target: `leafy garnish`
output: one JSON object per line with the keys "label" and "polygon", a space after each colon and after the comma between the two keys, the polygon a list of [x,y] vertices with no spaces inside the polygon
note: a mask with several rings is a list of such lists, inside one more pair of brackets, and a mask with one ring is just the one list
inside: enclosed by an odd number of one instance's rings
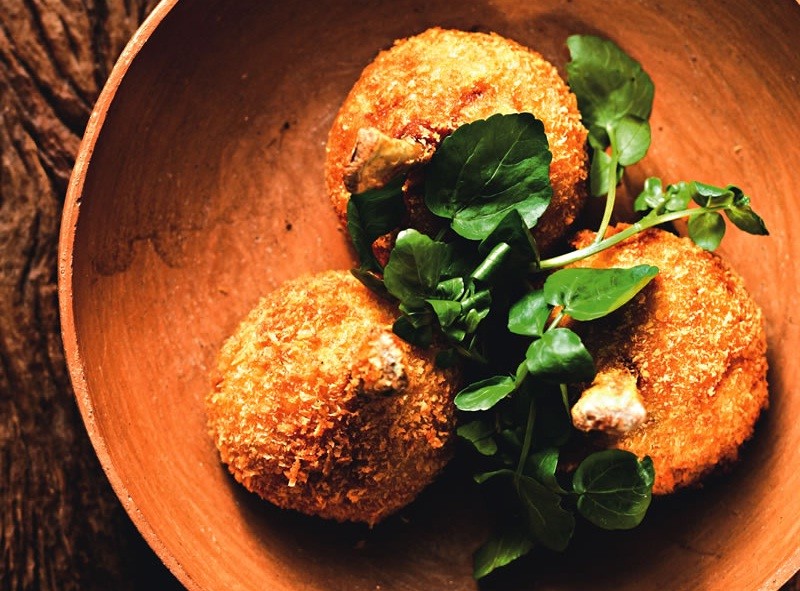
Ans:
{"label": "leafy garnish", "polygon": [[651,142],[649,119],[654,97],[654,86],[650,77],[637,63],[612,41],[589,35],[573,35],[566,40],[572,60],[567,64],[570,89],[575,93],[583,121],[589,132],[589,143],[592,149],[590,192],[596,196],[607,195],[606,206],[597,235],[597,241],[602,240],[610,222],[616,195],[616,186],[622,176],[625,167],[636,163],[646,155]]}
{"label": "leafy garnish", "polygon": [[524,528],[515,523],[494,533],[476,552],[474,558],[474,571],[473,576],[477,579],[484,577],[496,569],[506,565],[528,553],[534,545]]}
{"label": "leafy garnish", "polygon": [[580,513],[591,522],[605,529],[629,529],[638,525],[642,521],[651,501],[651,492],[655,475],[652,462],[648,456],[641,461],[633,454],[624,450],[609,449],[592,454],[581,463],[575,472],[573,479],[574,492],[578,494],[577,507]]}
{"label": "leafy garnish", "polygon": [[382,270],[372,250],[372,245],[377,239],[393,230],[399,226],[405,214],[402,190],[404,178],[400,177],[384,187],[351,195],[347,209],[347,220],[348,230],[361,263],[360,270],[378,272]]}
{"label": "leafy garnish", "polygon": [[552,191],[549,180],[549,166],[552,158],[542,123],[528,112],[510,115],[496,115],[461,126],[445,139],[430,161],[425,188],[425,203],[434,214],[451,220],[451,226],[455,232],[468,239],[481,240],[487,237],[511,210],[518,211],[528,228],[533,227],[550,202]]}
{"label": "leafy garnish", "polygon": [[658,268],[650,265],[640,265],[626,269],[594,269],[586,268],[562,269],[549,276],[544,285],[543,294],[548,304],[562,307],[563,312],[576,320],[589,321],[605,316],[625,304],[651,280],[658,274]]}
{"label": "leafy garnish", "polygon": [[557,383],[580,382],[590,381],[594,378],[595,372],[594,364],[591,356],[581,341],[579,336],[568,328],[555,328],[544,333],[541,338],[534,340],[529,347],[526,353],[525,363],[529,373],[534,376],[543,380]]}
{"label": "leafy garnish", "polygon": [[[549,165],[552,159],[542,123],[529,113],[496,115],[461,126],[442,142],[424,172],[426,206],[450,224],[434,238],[415,230],[399,228],[405,217],[401,177],[386,187],[351,196],[347,224],[362,265],[353,272],[371,288],[396,300],[400,313],[392,328],[400,337],[418,346],[442,345],[436,363],[451,365],[462,358],[473,362],[463,372],[469,377],[454,401],[464,419],[456,432],[477,455],[480,470],[473,479],[504,497],[497,530],[474,556],[474,576],[480,578],[525,554],[536,545],[558,550],[565,548],[574,532],[576,515],[606,529],[626,529],[640,524],[650,504],[654,473],[652,461],[621,450],[606,450],[560,464],[560,450],[575,438],[570,411],[575,399],[573,387],[581,388],[595,377],[595,364],[574,325],[601,319],[626,305],[657,276],[658,268],[648,265],[614,269],[562,268],[616,245],[646,229],[687,218],[689,237],[708,251],[716,248],[726,232],[725,217],[740,230],[757,235],[767,235],[765,223],[752,209],[749,198],[736,186],[719,187],[694,181],[665,185],[658,178],[648,178],[633,205],[643,218],[607,237],[616,191],[626,168],[644,158],[651,141],[649,119],[654,95],[652,81],[639,64],[611,42],[590,36],[569,37],[569,82],[589,131],[591,153],[590,182],[592,195],[606,195],[605,211],[593,244],[541,260],[531,231],[551,200]],[[371,250],[377,237],[401,229],[384,269]]]}

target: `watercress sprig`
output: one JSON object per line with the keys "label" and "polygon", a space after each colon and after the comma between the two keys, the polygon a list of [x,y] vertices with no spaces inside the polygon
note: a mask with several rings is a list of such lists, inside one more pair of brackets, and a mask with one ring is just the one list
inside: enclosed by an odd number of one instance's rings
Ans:
{"label": "watercress sprig", "polygon": [[[574,531],[576,515],[608,529],[635,527],[649,507],[654,476],[652,461],[617,449],[588,454],[571,473],[560,466],[560,450],[572,437],[570,385],[592,381],[595,363],[580,338],[565,322],[594,322],[626,304],[656,276],[658,269],[645,264],[626,269],[563,269],[567,265],[611,247],[648,228],[687,218],[689,237],[708,251],[717,248],[725,232],[724,216],[739,229],[755,235],[768,234],[764,222],[751,208],[749,198],[737,186],[717,187],[695,181],[664,185],[659,179],[649,178],[633,205],[643,218],[610,236],[606,236],[618,184],[626,168],[643,158],[651,142],[649,119],[654,93],[651,78],[613,43],[591,36],[569,37],[569,82],[589,131],[591,194],[607,198],[595,242],[583,248],[541,260],[531,231],[551,200],[549,165],[552,159],[542,123],[529,113],[494,116],[459,127],[442,143],[425,169],[425,204],[448,225],[435,238],[400,226],[405,215],[402,176],[385,187],[353,195],[348,206],[348,228],[361,263],[353,272],[370,288],[398,301],[400,313],[393,330],[408,342],[424,347],[436,340],[449,346],[436,359],[441,364],[454,363],[459,356],[474,362],[464,369],[469,381],[454,400],[465,418],[456,432],[473,446],[481,467],[474,480],[497,491],[508,500],[496,531],[474,556],[475,578],[480,578],[540,545],[557,550],[565,549]],[[381,235],[400,230],[385,267],[374,256],[371,245]],[[541,288],[533,288],[549,273]]]}
{"label": "watercress sprig", "polygon": [[589,131],[588,138],[591,149],[590,190],[593,196],[607,195],[604,213],[597,234],[596,242],[602,241],[610,222],[616,197],[616,187],[621,178],[625,167],[636,163],[646,155],[651,142],[651,132],[649,122],[654,96],[654,86],[650,77],[640,65],[611,41],[590,35],[573,35],[566,40],[572,59],[566,66],[570,88],[575,93],[584,124]]}

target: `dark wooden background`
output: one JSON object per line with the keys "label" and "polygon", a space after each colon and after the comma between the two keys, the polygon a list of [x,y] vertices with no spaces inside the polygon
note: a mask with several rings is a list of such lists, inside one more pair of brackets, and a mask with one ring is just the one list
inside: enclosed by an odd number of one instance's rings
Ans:
{"label": "dark wooden background", "polygon": [[[2,552],[1,591],[42,590],[182,590],[135,530],[108,483],[86,435],[69,383],[60,339],[57,294],[57,244],[61,210],[74,157],[93,104],[121,49],[155,4],[155,0],[0,0],[0,548]],[[800,580],[797,576],[784,590],[800,591]]]}

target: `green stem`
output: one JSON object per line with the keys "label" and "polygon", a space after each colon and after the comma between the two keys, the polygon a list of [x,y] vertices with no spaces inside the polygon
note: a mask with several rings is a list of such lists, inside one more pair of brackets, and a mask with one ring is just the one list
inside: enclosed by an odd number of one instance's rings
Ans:
{"label": "green stem", "polygon": [[525,463],[531,448],[533,436],[533,429],[536,411],[535,408],[535,400],[532,398],[530,403],[526,427],[526,430],[521,452],[516,471],[515,472],[515,477],[518,477],[522,475],[524,469]]}
{"label": "green stem", "polygon": [[560,310],[556,316],[544,332],[547,332],[557,327],[560,322],[563,318],[565,314],[564,314],[563,310]]}
{"label": "green stem", "polygon": [[472,279],[486,281],[491,274],[495,271],[511,249],[509,243],[501,242],[496,245],[493,248],[471,275]]}
{"label": "green stem", "polygon": [[612,143],[611,158],[608,167],[610,171],[609,180],[609,189],[607,194],[604,213],[594,242],[599,243],[605,238],[605,234],[610,224],[615,203],[617,183],[617,169],[619,157],[614,143]]}
{"label": "green stem", "polygon": [[610,237],[594,243],[589,246],[561,255],[540,261],[531,271],[548,270],[562,267],[586,258],[611,247],[644,230],[665,223],[686,217],[691,217],[709,211],[705,208],[692,208],[663,214],[651,217],[647,216],[624,230]]}

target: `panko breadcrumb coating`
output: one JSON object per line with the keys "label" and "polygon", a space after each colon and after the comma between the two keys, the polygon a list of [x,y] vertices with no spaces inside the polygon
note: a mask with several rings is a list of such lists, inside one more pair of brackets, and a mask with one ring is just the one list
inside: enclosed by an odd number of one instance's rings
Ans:
{"label": "panko breadcrumb coating", "polygon": [[[336,210],[344,223],[349,193],[343,180],[354,151],[359,130],[374,129],[391,138],[406,140],[420,150],[419,163],[427,162],[444,138],[461,125],[499,113],[530,112],[543,122],[553,156],[550,173],[553,195],[551,204],[533,231],[541,250],[546,250],[564,234],[581,209],[586,199],[586,130],[581,122],[576,99],[553,66],[538,53],[499,35],[432,28],[416,36],[397,41],[391,49],[382,52],[366,67],[341,107],[329,133],[325,166],[326,184]],[[435,222],[423,204],[421,178],[413,172],[405,188],[411,226],[429,232]]]}
{"label": "panko breadcrumb coating", "polygon": [[[755,421],[768,403],[766,345],[761,311],[746,291],[742,280],[717,255],[702,250],[686,238],[680,238],[660,229],[649,229],[608,250],[577,263],[577,267],[611,268],[650,264],[659,267],[659,274],[630,302],[604,320],[576,325],[595,360],[599,376],[619,370],[634,375],[647,415],[642,425],[617,438],[609,438],[609,445],[652,458],[656,475],[653,492],[660,495],[694,483],[716,466],[736,459],[740,445],[752,435]],[[588,246],[595,234],[582,231],[575,242],[577,247]]]}
{"label": "panko breadcrumb coating", "polygon": [[333,271],[289,281],[260,301],[220,351],[213,390],[206,399],[210,430],[223,459],[238,482],[277,506],[327,518],[375,523],[410,502],[439,472],[450,458],[454,429],[454,374],[434,367],[434,352],[417,350],[394,335],[390,329],[397,313],[393,306],[379,299],[346,271]]}

